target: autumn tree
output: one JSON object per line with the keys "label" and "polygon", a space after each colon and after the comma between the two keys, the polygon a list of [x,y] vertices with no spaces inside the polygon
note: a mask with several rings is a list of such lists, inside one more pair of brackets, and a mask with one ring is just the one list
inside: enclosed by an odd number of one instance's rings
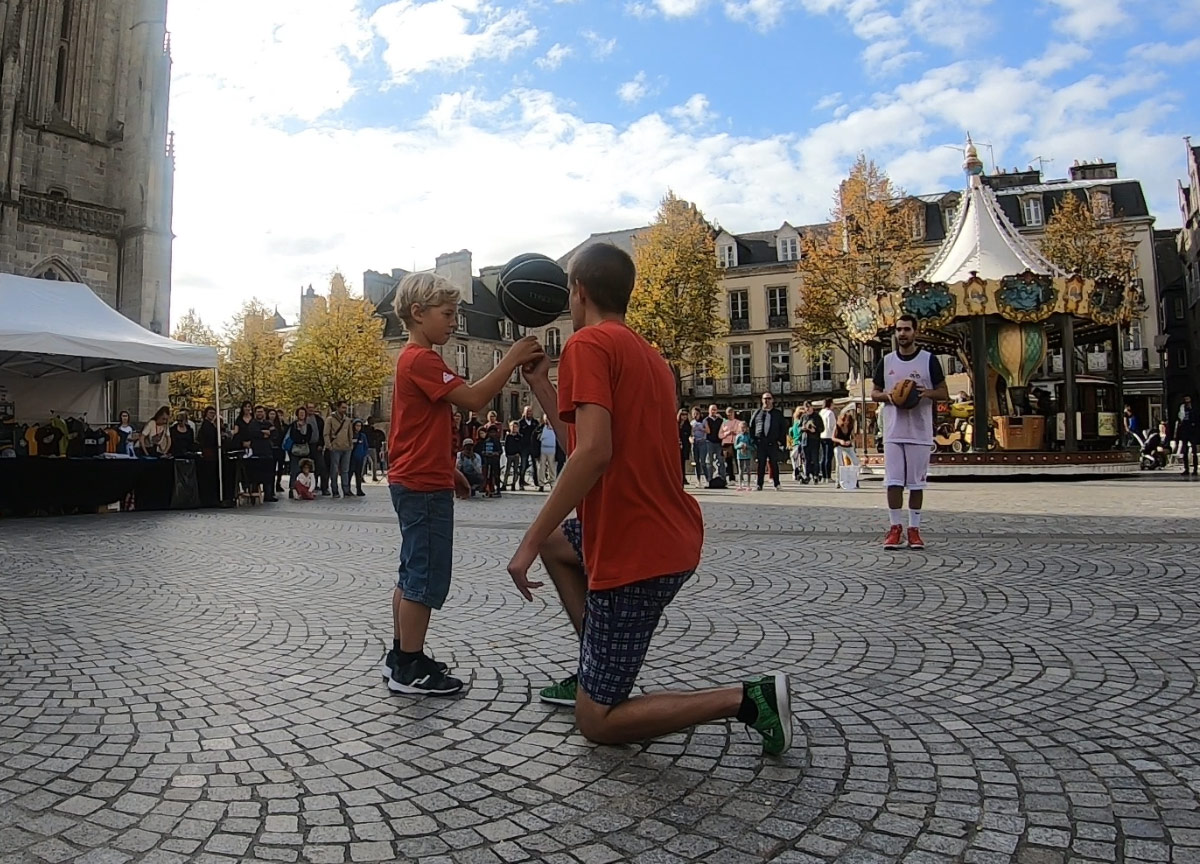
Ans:
{"label": "autumn tree", "polygon": [[[168,400],[173,411],[186,410],[195,414],[214,402],[214,382],[211,368],[170,373],[168,377]],[[194,309],[190,309],[179,320],[171,334],[172,339],[193,344],[218,348],[221,342],[211,328],[204,324]]]}
{"label": "autumn tree", "polygon": [[282,393],[281,365],[284,352],[284,338],[273,329],[274,314],[258,300],[250,300],[244,304],[238,316],[227,325],[226,336],[220,358],[220,374],[223,403],[233,407],[246,400],[254,404],[279,404]]}
{"label": "autumn tree", "polygon": [[917,217],[916,204],[872,161],[860,154],[846,179],[839,185],[828,226],[806,232],[801,241],[800,271],[802,280],[793,333],[795,342],[813,352],[837,347],[853,362],[859,346],[850,336],[841,314],[848,302],[873,299],[877,293],[901,288],[918,276],[926,255],[914,239],[914,221]]}
{"label": "autumn tree", "polygon": [[1131,255],[1132,247],[1118,223],[1099,218],[1095,210],[1083,196],[1068,192],[1051,213],[1041,240],[1041,249],[1045,257],[1065,272],[1093,279],[1108,276],[1126,281],[1131,278]]}
{"label": "autumn tree", "polygon": [[317,304],[303,320],[282,363],[283,391],[291,404],[313,403],[324,406],[343,400],[353,403],[371,402],[377,398],[392,369],[383,338],[384,321],[374,315],[374,307],[363,298],[351,295],[342,275],[335,273],[331,281],[330,296],[326,305]]}
{"label": "autumn tree", "polygon": [[697,207],[669,191],[662,201],[654,223],[634,239],[634,251],[637,279],[627,314],[627,323],[660,352],[670,365],[676,380],[677,394],[681,393],[682,370],[705,366],[711,374],[720,365],[717,348],[726,329],[720,314],[720,275],[715,250],[713,230]]}

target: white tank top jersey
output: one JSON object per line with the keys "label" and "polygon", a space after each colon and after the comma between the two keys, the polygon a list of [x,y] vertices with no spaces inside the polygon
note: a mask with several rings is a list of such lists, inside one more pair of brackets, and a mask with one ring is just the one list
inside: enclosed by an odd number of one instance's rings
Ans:
{"label": "white tank top jersey", "polygon": [[[884,443],[902,443],[932,445],[934,441],[933,426],[933,401],[921,400],[915,408],[903,409],[888,403],[882,404],[883,430]],[[928,390],[935,386],[932,379],[931,366],[932,355],[927,350],[919,350],[914,357],[903,359],[898,352],[887,353],[883,359],[884,378],[881,389],[889,393],[899,381],[910,378],[921,390]]]}

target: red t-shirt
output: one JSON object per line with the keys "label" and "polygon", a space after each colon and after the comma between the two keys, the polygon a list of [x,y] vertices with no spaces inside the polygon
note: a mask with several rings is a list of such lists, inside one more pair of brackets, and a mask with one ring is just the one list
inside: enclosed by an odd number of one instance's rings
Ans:
{"label": "red t-shirt", "polygon": [[559,415],[570,427],[570,449],[575,449],[575,414],[577,406],[590,403],[607,409],[612,419],[612,458],[608,469],[578,507],[583,530],[583,548],[589,588],[598,591],[697,568],[703,541],[703,519],[698,503],[683,490],[679,469],[679,450],[674,377],[665,361],[648,343],[622,323],[610,321],[584,328],[569,338],[559,363]]}
{"label": "red t-shirt", "polygon": [[388,482],[423,492],[453,489],[455,484],[452,436],[452,406],[444,398],[463,383],[463,379],[449,369],[440,356],[433,350],[410,345],[401,351],[397,361],[388,444]]}

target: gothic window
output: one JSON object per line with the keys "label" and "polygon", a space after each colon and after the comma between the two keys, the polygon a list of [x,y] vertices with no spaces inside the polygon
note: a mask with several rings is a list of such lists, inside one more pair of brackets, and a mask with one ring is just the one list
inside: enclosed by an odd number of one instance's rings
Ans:
{"label": "gothic window", "polygon": [[60,113],[66,113],[68,64],[70,49],[69,42],[72,24],[73,0],[63,0],[60,27],[59,39],[56,56],[56,62],[54,92],[54,107]]}

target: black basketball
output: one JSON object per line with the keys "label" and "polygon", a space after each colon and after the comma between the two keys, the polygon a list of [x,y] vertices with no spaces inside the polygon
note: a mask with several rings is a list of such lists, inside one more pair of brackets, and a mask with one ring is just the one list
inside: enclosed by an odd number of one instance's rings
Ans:
{"label": "black basketball", "polygon": [[525,253],[515,257],[502,268],[498,276],[497,291],[499,304],[503,314],[515,323],[523,327],[538,327],[551,323],[567,308],[569,296],[566,273],[552,258],[536,253]]}

